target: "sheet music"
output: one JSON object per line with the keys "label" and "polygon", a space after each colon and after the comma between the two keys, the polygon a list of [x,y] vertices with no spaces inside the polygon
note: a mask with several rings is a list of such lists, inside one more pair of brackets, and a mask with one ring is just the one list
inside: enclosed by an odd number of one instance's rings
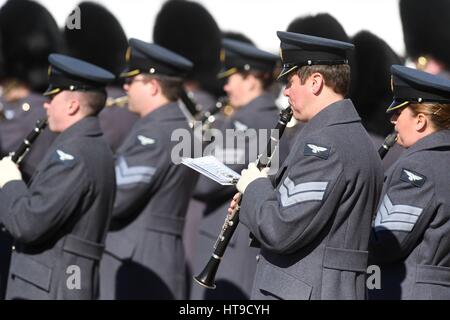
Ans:
{"label": "sheet music", "polygon": [[195,170],[209,178],[217,182],[222,185],[235,185],[239,179],[240,175],[225,165],[213,156],[204,156],[206,157],[192,158],[182,158],[181,163]]}

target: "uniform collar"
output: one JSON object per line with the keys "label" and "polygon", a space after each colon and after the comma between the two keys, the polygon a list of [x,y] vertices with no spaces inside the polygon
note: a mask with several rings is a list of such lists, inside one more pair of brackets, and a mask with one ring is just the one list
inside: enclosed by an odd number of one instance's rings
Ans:
{"label": "uniform collar", "polygon": [[360,122],[361,120],[351,100],[347,99],[342,100],[338,101],[331,104],[322,110],[309,121],[303,128],[302,132],[310,132],[322,129],[322,128],[334,125],[355,122]]}
{"label": "uniform collar", "polygon": [[71,139],[75,137],[97,136],[101,136],[103,134],[101,130],[98,118],[94,116],[89,116],[82,119],[71,126],[61,133],[59,135],[56,140],[61,141],[59,140]]}
{"label": "uniform collar", "polygon": [[268,109],[276,109],[273,95],[269,93],[264,93],[250,101],[248,104],[241,108],[237,109],[236,114],[237,115],[239,115],[243,113],[252,113]]}
{"label": "uniform collar", "polygon": [[185,119],[185,118],[177,102],[171,102],[161,106],[148,114],[139,120],[137,121],[141,122],[146,123],[150,121],[158,121],[176,120]]}
{"label": "uniform collar", "polygon": [[440,130],[429,135],[423,138],[418,141],[412,146],[406,150],[405,155],[406,156],[419,151],[425,150],[429,150],[442,147],[450,147],[450,130]]}

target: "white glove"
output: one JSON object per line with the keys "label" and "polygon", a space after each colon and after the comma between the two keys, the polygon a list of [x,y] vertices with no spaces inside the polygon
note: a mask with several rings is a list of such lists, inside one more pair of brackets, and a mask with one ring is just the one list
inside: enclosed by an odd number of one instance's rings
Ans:
{"label": "white glove", "polygon": [[16,164],[11,160],[11,157],[4,157],[0,162],[0,188],[4,188],[2,187],[7,183],[11,181],[20,180],[22,180],[22,175]]}
{"label": "white glove", "polygon": [[268,174],[269,168],[264,168],[260,171],[254,162],[253,162],[248,165],[248,169],[244,169],[241,173],[241,177],[238,182],[236,186],[239,191],[243,194],[248,185],[255,180],[259,178],[267,178]]}

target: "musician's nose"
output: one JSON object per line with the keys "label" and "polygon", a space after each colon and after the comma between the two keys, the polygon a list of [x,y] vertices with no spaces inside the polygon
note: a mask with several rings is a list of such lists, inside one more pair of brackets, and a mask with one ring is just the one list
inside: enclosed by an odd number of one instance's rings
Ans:
{"label": "musician's nose", "polygon": [[390,122],[394,125],[396,124],[398,119],[399,115],[396,111],[395,113],[393,113],[390,119]]}

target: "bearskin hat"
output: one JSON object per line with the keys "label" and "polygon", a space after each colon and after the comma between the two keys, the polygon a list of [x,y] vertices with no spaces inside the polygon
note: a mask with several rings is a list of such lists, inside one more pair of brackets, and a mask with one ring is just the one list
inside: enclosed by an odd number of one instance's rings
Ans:
{"label": "bearskin hat", "polygon": [[108,70],[117,76],[125,69],[125,54],[128,47],[128,43],[126,35],[121,25],[114,15],[106,8],[96,3],[85,1],[87,2],[81,2],[78,6],[81,18],[80,28],[70,28],[66,25],[63,32],[68,55],[87,61]]}
{"label": "bearskin hat", "polygon": [[444,64],[447,69],[450,69],[450,30],[449,26],[450,16],[450,0],[430,0],[426,1],[418,0],[402,0],[399,2],[401,19],[407,56],[412,59],[415,60],[421,56],[430,56]]}
{"label": "bearskin hat", "polygon": [[1,36],[1,31],[0,34],[0,82],[3,79],[4,75],[4,67],[3,50],[3,44]]}
{"label": "bearskin hat", "polygon": [[215,93],[217,90],[217,81],[216,76],[220,69],[221,32],[214,18],[201,4],[191,1],[170,0],[164,3],[156,18],[153,31],[153,41],[160,45],[176,52],[192,61],[195,66],[188,76],[188,79],[197,81],[204,90]]}
{"label": "bearskin hat", "polygon": [[231,31],[223,31],[222,34],[222,38],[225,39],[229,39],[236,40],[242,42],[248,43],[254,45],[255,45],[253,41],[248,37],[244,34],[239,32]]}
{"label": "bearskin hat", "polygon": [[48,55],[51,53],[60,51],[61,41],[61,35],[55,20],[45,7],[35,2],[28,0],[8,0],[0,10],[0,30],[3,41],[4,71],[5,77],[17,79],[27,84],[32,90],[41,91],[45,89],[47,85]]}
{"label": "bearskin hat", "polygon": [[356,89],[352,98],[366,128],[369,131],[382,136],[386,136],[392,130],[392,126],[389,121],[389,115],[386,115],[385,111],[392,101],[392,97],[390,67],[394,64],[403,64],[402,60],[392,49],[386,42],[368,31],[361,31],[353,37],[353,42],[355,46],[355,54],[358,71]]}

